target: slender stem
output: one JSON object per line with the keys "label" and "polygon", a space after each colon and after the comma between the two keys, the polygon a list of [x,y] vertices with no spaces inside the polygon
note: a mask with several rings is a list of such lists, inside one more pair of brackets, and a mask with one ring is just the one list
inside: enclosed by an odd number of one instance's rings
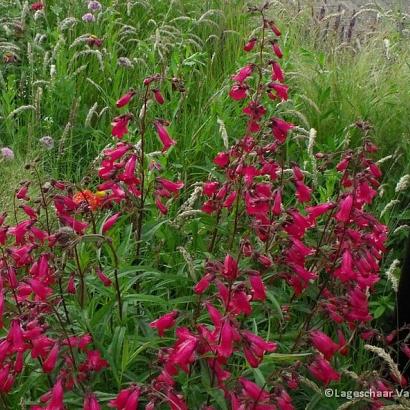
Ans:
{"label": "slender stem", "polygon": [[[69,336],[62,319],[56,308],[51,303],[50,306],[56,316],[65,337],[67,341],[67,344],[69,348],[70,354],[73,364],[74,370],[75,370],[74,374],[78,374],[78,370],[76,360]],[[85,389],[81,382],[78,379],[75,381],[79,382],[79,385],[83,391],[85,393]]]}
{"label": "slender stem", "polygon": [[222,209],[223,208],[219,208],[217,212],[216,218],[215,225],[212,236],[211,241],[208,247],[208,252],[211,253],[213,252],[216,240],[218,229],[218,227],[220,220]]}
{"label": "slender stem", "polygon": [[114,256],[114,264],[115,262],[114,271],[115,285],[117,298],[119,313],[120,320],[122,323],[123,317],[123,312],[122,305],[123,307],[119,281],[118,272],[119,263],[118,256],[110,240],[106,240],[106,242]]}
{"label": "slender stem", "polygon": [[[74,247],[75,252],[76,256],[77,265],[80,272],[80,278],[83,278],[83,273],[81,273],[76,245],[82,240],[87,239],[93,239],[104,240],[110,249],[113,255],[114,259],[114,271],[116,294],[119,307],[119,314],[121,322],[123,318],[122,311],[122,300],[120,287],[119,282],[118,269],[119,271],[119,259],[111,240],[103,235],[97,234],[89,234],[78,238]],[[81,288],[80,291],[81,293]]]}
{"label": "slender stem", "polygon": [[136,259],[138,260],[140,256],[141,248],[141,240],[143,220],[144,216],[145,196],[145,143],[146,123],[147,109],[148,99],[150,88],[150,84],[147,84],[144,97],[143,106],[143,114],[141,119],[140,132],[141,137],[140,156],[140,168],[141,180],[140,189],[141,193],[140,204],[138,219],[136,237],[137,244],[136,255]]}
{"label": "slender stem", "polygon": [[49,236],[51,234],[49,218],[47,201],[46,200],[44,192],[40,175],[36,166],[33,166],[37,179],[41,195],[42,200],[42,204],[44,208],[46,217],[46,222],[47,232]]}
{"label": "slender stem", "polygon": [[78,246],[74,246],[74,251],[76,263],[80,279],[80,306],[83,310],[84,307],[85,297],[85,287],[84,272],[82,271],[79,257],[77,247]]}
{"label": "slender stem", "polygon": [[22,316],[22,311],[19,300],[18,299],[17,294],[15,289],[12,285],[11,277],[9,271],[10,267],[9,267],[5,253],[3,248],[0,250],[2,251],[3,261],[4,261],[8,276],[9,284],[10,282],[10,287],[12,291],[14,300],[15,300],[16,306],[20,316]]}
{"label": "slender stem", "polygon": [[229,250],[232,251],[233,246],[235,238],[238,225],[239,215],[239,208],[240,200],[242,193],[242,182],[237,192],[237,194],[235,208],[235,215],[234,224],[233,228],[232,233],[228,247]]}
{"label": "slender stem", "polygon": [[[319,302],[321,296],[332,276],[328,275],[325,279],[322,285],[319,290],[319,292],[315,299],[313,306],[310,313],[306,319],[297,336],[291,351],[292,353],[297,348],[303,333],[308,331],[310,326],[311,321],[315,315]],[[330,269],[330,272],[332,272],[336,266],[341,252],[348,225],[348,223],[344,223],[341,237],[339,241],[339,245],[334,260]],[[353,192],[353,204],[350,210],[348,220],[350,220],[353,209],[357,191],[357,184],[355,179],[356,173],[356,169],[354,169],[353,176],[354,183]],[[326,229],[325,229],[319,242],[317,247],[317,251],[320,247],[323,239],[325,235]],[[333,214],[334,210],[329,216],[328,223]],[[337,197],[338,199],[340,196],[340,189]],[[316,262],[313,266],[317,266]],[[345,173],[348,171],[346,169]]]}

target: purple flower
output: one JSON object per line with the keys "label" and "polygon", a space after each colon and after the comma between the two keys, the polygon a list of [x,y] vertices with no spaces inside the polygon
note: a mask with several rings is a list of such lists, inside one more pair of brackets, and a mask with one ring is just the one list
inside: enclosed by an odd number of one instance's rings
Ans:
{"label": "purple flower", "polygon": [[0,149],[1,156],[5,159],[8,160],[13,160],[14,158],[14,154],[13,150],[7,147],[4,147]]}
{"label": "purple flower", "polygon": [[95,20],[95,18],[93,14],[91,13],[87,13],[82,16],[82,20],[85,22],[94,22]]}
{"label": "purple flower", "polygon": [[94,12],[96,11],[100,11],[102,7],[100,2],[96,1],[93,0],[88,3],[88,8],[89,10]]}

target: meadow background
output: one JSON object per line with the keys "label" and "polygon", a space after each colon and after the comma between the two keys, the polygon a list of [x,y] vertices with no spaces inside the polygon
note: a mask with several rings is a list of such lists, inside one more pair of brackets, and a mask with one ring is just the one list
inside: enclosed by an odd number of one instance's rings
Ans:
{"label": "meadow background", "polygon": [[[248,2],[240,0],[102,1],[103,7],[94,23],[81,20],[85,8],[83,1],[47,1],[48,14],[32,13],[26,1],[0,0],[0,99],[0,147],[11,147],[16,157],[12,160],[0,159],[0,209],[11,210],[13,194],[19,182],[33,177],[26,169],[26,164],[35,161],[44,176],[81,182],[95,167],[95,160],[100,151],[111,142],[110,134],[115,102],[127,89],[139,87],[145,77],[156,72],[183,79],[186,91],[180,95],[164,90],[168,101],[163,115],[172,122],[171,130],[178,142],[169,159],[168,171],[186,184],[180,199],[182,204],[195,189],[194,182],[205,179],[212,167],[212,159],[224,146],[222,135],[226,132],[231,142],[239,135],[241,125],[236,119],[236,108],[227,103],[231,75],[244,65],[243,41],[251,36],[256,22],[245,13]],[[389,252],[384,263],[385,271],[396,257],[400,259],[410,224],[409,193],[406,176],[410,171],[410,19],[405,3],[401,3],[331,4],[296,1],[275,1],[271,12],[281,27],[285,69],[292,93],[282,112],[300,127],[299,162],[309,161],[303,131],[317,130],[316,151],[337,151],[349,141],[353,144],[361,137],[354,125],[357,121],[366,121],[372,126],[372,136],[379,147],[380,165],[384,173],[380,197],[374,206],[375,211],[390,228]],[[124,242],[119,250],[123,263],[123,273],[132,269],[147,288],[154,286],[157,297],[166,296],[170,287],[184,304],[182,289],[191,285],[186,276],[187,265],[195,280],[201,270],[201,258],[195,254],[188,257],[177,246],[197,241],[195,236],[188,239],[158,228],[156,219],[145,226],[144,238],[157,265],[147,270],[142,266],[130,266],[129,243]],[[125,352],[123,334],[119,330],[109,348],[114,355],[112,365],[123,366],[116,376],[131,380],[130,369],[137,360],[144,364],[143,350],[149,348],[149,340],[142,337],[128,341]],[[383,276],[372,304],[372,312],[376,319],[392,313],[396,299],[387,279]],[[358,349],[355,371],[371,368],[369,356]],[[99,317],[89,317],[90,323],[104,340],[104,323],[98,323]],[[91,34],[103,40],[101,47],[90,47],[85,41]],[[51,136],[55,144],[47,150],[39,140],[45,136]],[[316,408],[321,396],[315,391],[307,408]],[[173,267],[171,273],[165,275],[160,266]],[[158,299],[146,297],[146,302],[158,303]],[[138,345],[138,355],[129,353]],[[157,316],[153,309],[149,314],[153,319]],[[123,347],[119,352],[114,342]]]}

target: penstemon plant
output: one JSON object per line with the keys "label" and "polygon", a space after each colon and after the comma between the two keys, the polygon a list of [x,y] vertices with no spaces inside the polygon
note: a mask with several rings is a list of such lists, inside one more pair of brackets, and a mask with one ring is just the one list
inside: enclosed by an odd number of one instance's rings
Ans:
{"label": "penstemon plant", "polygon": [[[72,408],[65,398],[80,397],[84,410],[99,410],[104,405],[118,410],[153,409],[173,409],[292,410],[303,400],[301,382],[318,388],[340,380],[345,369],[344,359],[362,339],[366,341],[378,336],[370,325],[369,298],[379,278],[379,266],[386,249],[387,229],[368,209],[376,195],[382,173],[372,157],[378,148],[370,140],[371,129],[365,121],[356,124],[363,134],[361,147],[328,154],[318,152],[313,159],[316,169],[309,171],[291,157],[295,126],[283,114],[289,91],[282,66],[281,32],[264,5],[248,10],[260,19],[260,27],[243,48],[250,60],[233,75],[229,97],[242,111],[243,135],[213,159],[215,169],[202,185],[201,218],[212,218],[213,223],[204,227],[207,246],[202,277],[194,284],[185,309],[172,309],[145,326],[152,337],[157,333],[158,339],[147,354],[151,363],[149,375],[133,381],[128,373],[122,382],[110,373],[110,358],[103,356],[100,342],[92,335],[87,314],[88,307],[104,312],[105,306],[92,304],[96,293],[104,294],[106,305],[118,308],[109,321],[119,325],[133,337],[126,299],[141,290],[137,279],[130,287],[120,273],[121,260],[113,234],[126,223],[131,224],[136,246],[132,253],[133,265],[150,265],[142,250],[144,224],[150,215],[168,215],[170,205],[185,185],[183,181],[163,177],[164,160],[176,142],[168,132],[169,121],[152,116],[151,105],[164,106],[163,83],[171,81],[173,90],[184,92],[183,81],[157,73],[145,79],[140,89],[127,90],[115,104],[119,114],[112,119],[113,145],[106,147],[98,158],[98,182],[77,184],[56,180],[43,182],[36,162],[27,166],[37,183],[22,182],[15,194],[13,215],[0,215],[0,403],[7,409],[9,395],[27,396],[26,379],[40,380],[49,387],[38,397],[30,396],[31,410],[61,410]],[[357,387],[391,393],[393,386],[407,383],[393,362],[385,374],[368,372],[356,377]],[[325,199],[319,183],[330,175],[336,180],[332,192]],[[155,132],[161,144],[161,151],[147,152]],[[369,399],[373,408],[380,408],[386,400],[376,394]],[[388,353],[369,344],[366,349],[382,357]],[[102,6],[97,2],[90,2],[91,17]],[[116,391],[109,385],[113,378],[120,387]],[[137,318],[147,321],[142,306]]]}

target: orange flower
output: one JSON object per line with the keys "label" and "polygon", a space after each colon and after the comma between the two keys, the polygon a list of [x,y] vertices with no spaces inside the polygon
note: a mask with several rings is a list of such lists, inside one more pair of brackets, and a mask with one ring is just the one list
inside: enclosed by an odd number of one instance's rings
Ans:
{"label": "orange flower", "polygon": [[102,203],[103,198],[99,195],[95,194],[89,190],[85,190],[78,192],[74,195],[73,200],[78,206],[80,203],[84,202],[94,211],[100,207]]}

